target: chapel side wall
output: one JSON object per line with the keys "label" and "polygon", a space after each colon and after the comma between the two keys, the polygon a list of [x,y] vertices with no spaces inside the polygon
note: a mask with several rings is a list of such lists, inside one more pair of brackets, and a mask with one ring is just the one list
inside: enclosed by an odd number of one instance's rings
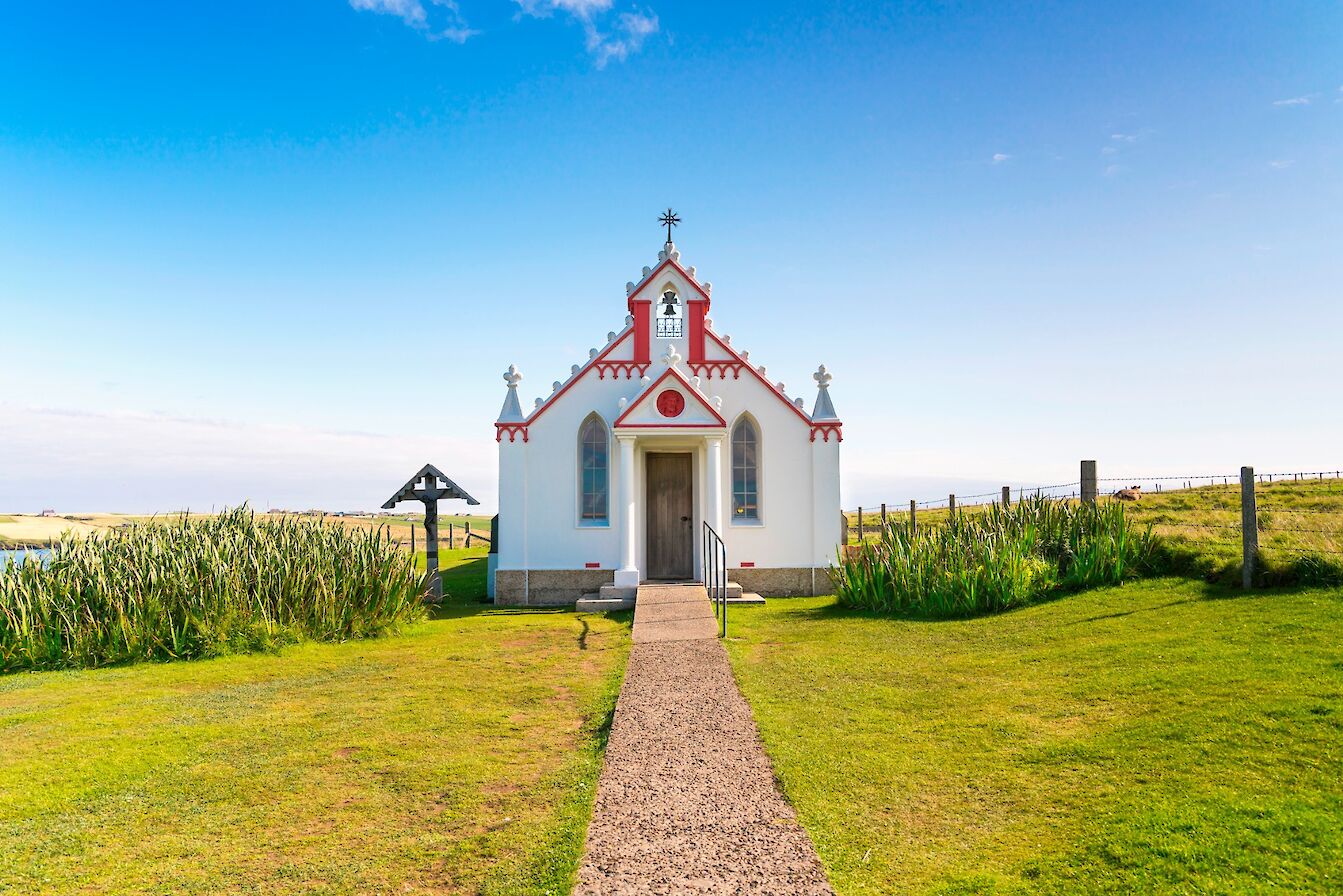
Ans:
{"label": "chapel side wall", "polygon": [[[526,566],[532,570],[584,570],[587,563],[598,563],[602,572],[617,569],[620,561],[616,493],[619,480],[619,451],[610,427],[619,412],[619,397],[635,394],[639,387],[638,378],[599,379],[595,372],[588,372],[530,426],[527,470],[529,539]],[[578,432],[581,424],[594,410],[604,419],[610,440],[608,525],[604,526],[579,526],[579,459]]]}
{"label": "chapel side wall", "polygon": [[[756,568],[796,569],[809,568],[817,556],[813,544],[812,448],[809,439],[810,427],[770,389],[743,370],[739,379],[714,379],[705,382],[706,394],[723,396],[723,415],[730,426],[724,446],[723,481],[725,508],[724,540],[729,554],[729,566],[737,569],[742,562],[754,563]],[[758,525],[734,521],[732,509],[731,428],[744,410],[756,420],[760,435],[760,499],[761,521]]]}

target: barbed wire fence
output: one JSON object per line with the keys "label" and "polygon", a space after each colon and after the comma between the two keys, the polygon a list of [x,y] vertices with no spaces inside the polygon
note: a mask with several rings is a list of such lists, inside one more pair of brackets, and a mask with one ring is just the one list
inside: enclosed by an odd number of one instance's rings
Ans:
{"label": "barbed wire fence", "polygon": [[[1083,460],[1078,481],[1036,486],[1004,486],[998,491],[892,503],[845,514],[846,536],[861,541],[902,519],[916,527],[947,525],[953,515],[994,505],[1006,506],[1029,498],[1066,501],[1121,501],[1129,504],[1138,522],[1150,524],[1157,533],[1218,550],[1231,559],[1239,553],[1243,587],[1251,587],[1264,554],[1279,552],[1293,556],[1343,558],[1343,469],[1256,473],[1252,466],[1242,467],[1238,473],[1097,477],[1095,461]],[[1142,496],[1177,496],[1145,508]]]}

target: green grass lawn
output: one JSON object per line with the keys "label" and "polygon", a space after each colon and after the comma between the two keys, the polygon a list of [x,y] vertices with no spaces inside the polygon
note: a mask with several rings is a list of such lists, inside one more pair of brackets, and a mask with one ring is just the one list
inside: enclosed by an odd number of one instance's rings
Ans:
{"label": "green grass lawn", "polygon": [[925,622],[839,610],[830,597],[781,600],[732,612],[728,650],[784,789],[810,833],[836,889],[845,896],[899,892],[959,893],[1340,892],[1343,884],[1343,590],[1224,592],[1199,583],[1163,579],[1092,591],[1007,614],[960,621]]}
{"label": "green grass lawn", "polygon": [[0,680],[0,892],[132,894],[224,893],[309,894],[418,893],[560,894],[569,892],[589,818],[604,738],[628,651],[628,617],[503,610],[457,605],[400,636],[340,644],[306,644],[271,654],[82,671],[14,674]]}

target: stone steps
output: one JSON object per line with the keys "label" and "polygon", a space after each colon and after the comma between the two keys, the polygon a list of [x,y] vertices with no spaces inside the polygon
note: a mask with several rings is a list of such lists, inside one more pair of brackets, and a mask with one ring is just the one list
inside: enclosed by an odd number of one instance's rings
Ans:
{"label": "stone steps", "polygon": [[[597,594],[587,594],[577,601],[575,609],[580,612],[613,612],[633,609],[636,604],[637,588],[622,588],[612,585],[604,585]],[[745,592],[739,583],[729,582],[726,587],[728,605],[762,605],[766,600],[758,594]]]}

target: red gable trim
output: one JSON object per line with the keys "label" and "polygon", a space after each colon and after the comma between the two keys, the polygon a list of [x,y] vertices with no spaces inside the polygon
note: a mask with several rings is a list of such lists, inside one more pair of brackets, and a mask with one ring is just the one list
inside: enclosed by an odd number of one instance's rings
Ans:
{"label": "red gable trim", "polygon": [[709,424],[691,423],[628,424],[622,423],[658,386],[670,376],[674,376],[687,390],[693,399],[717,421],[719,425],[726,427],[726,421],[700,394],[676,368],[668,367],[666,371],[656,380],[651,383],[619,416],[612,425],[614,427],[644,427],[655,426],[659,428],[705,428]]}
{"label": "red gable trim", "polygon": [[584,364],[576,374],[571,375],[570,380],[550,396],[526,418],[526,424],[530,425],[562,395],[617,347],[633,332],[635,326],[629,325],[620,333],[614,341],[596,356]]}
{"label": "red gable trim", "polygon": [[760,374],[758,370],[729,345],[721,339],[711,330],[706,327],[705,334],[711,338],[725,351],[738,361],[759,381],[764,385],[805,422],[810,426],[812,422],[811,417],[799,408],[782,392],[772,383]]}
{"label": "red gable trim", "polygon": [[[650,281],[655,279],[666,268],[670,266],[680,273],[684,278],[702,298],[687,301],[703,301],[706,305],[706,310],[711,304],[710,296],[688,272],[680,264],[669,257],[662,262],[646,276],[641,279],[630,293],[627,305],[631,313],[633,313],[635,301],[633,297]],[[639,299],[640,302],[652,302],[652,299]]]}

